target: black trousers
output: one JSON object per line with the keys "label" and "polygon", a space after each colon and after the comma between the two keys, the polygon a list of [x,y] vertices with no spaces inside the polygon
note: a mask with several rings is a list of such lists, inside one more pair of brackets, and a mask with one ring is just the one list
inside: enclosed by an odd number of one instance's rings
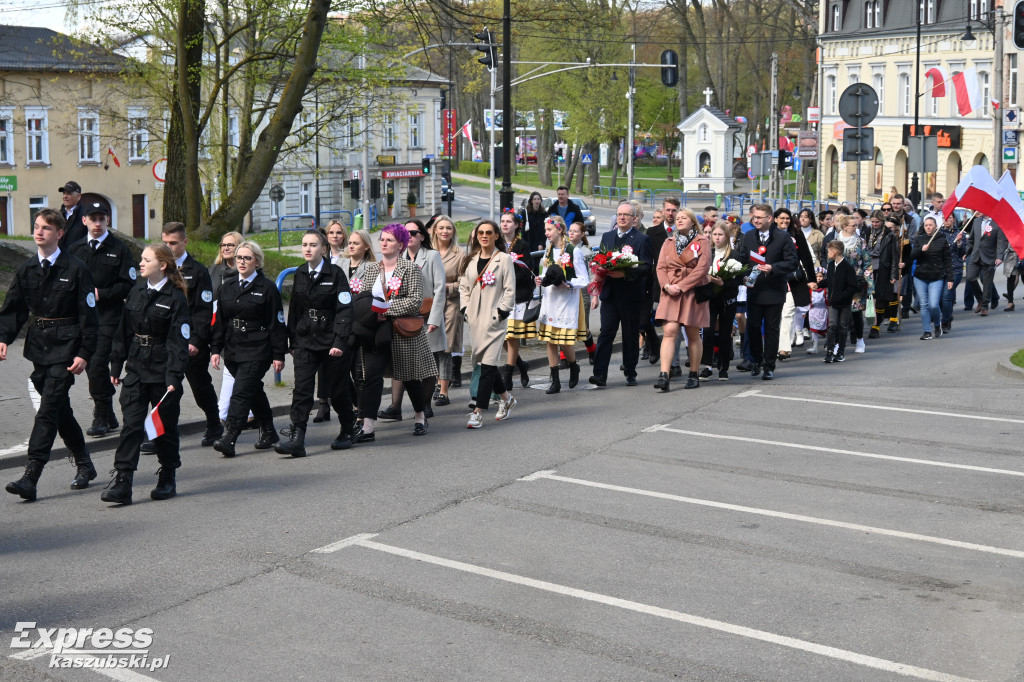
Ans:
{"label": "black trousers", "polygon": [[86,371],[88,379],[90,396],[95,401],[106,401],[111,399],[115,393],[115,389],[110,380],[110,370],[109,363],[113,337],[116,331],[116,326],[100,325],[97,336],[96,352],[88,360]]}
{"label": "black trousers", "polygon": [[[732,357],[732,338],[731,333],[737,305],[735,300],[726,305],[722,299],[713,297],[709,300],[710,324],[703,332],[703,339],[702,362],[707,365],[714,356],[714,347],[718,347],[718,369],[727,371]],[[690,371],[698,371],[693,366]]]}
{"label": "black trousers", "polygon": [[342,426],[351,429],[355,419],[351,395],[349,391],[350,377],[351,352],[347,352],[340,357],[331,357],[328,350],[309,350],[297,348],[292,351],[293,359],[294,388],[290,415],[291,423],[304,428],[307,424],[309,415],[314,403],[314,384],[317,384],[317,392],[324,391],[328,396]]}
{"label": "black trousers", "polygon": [[600,308],[601,318],[601,329],[598,339],[593,372],[594,376],[607,377],[614,339],[621,325],[624,373],[626,377],[635,377],[637,364],[639,357],[639,345],[638,340],[640,316],[647,313],[644,303],[640,301],[609,300],[601,302]]}
{"label": "black trousers", "polygon": [[193,394],[196,404],[204,412],[208,426],[216,426],[219,422],[219,413],[217,393],[213,385],[212,378],[209,372],[209,365],[210,353],[208,348],[199,352],[195,357],[191,357],[187,366],[185,375]]}
{"label": "black trousers", "polygon": [[[968,263],[966,273],[966,277],[977,301],[984,309],[988,309],[990,304],[989,298],[987,294],[992,290],[996,266],[994,265],[986,265],[978,261],[973,261]],[[996,294],[996,301],[998,298],[998,294]]]}
{"label": "black trousers", "polygon": [[238,427],[243,426],[251,409],[255,420],[258,424],[270,424],[273,420],[271,408],[263,386],[263,378],[270,367],[270,361],[251,361],[243,362],[225,361],[225,365],[234,377],[235,381],[228,410],[228,422]]}
{"label": "black trousers", "polygon": [[828,321],[825,345],[825,353],[830,355],[838,342],[838,354],[845,355],[846,341],[848,331],[852,322],[852,312],[850,307],[839,308],[829,307],[828,312]]}
{"label": "black trousers", "polygon": [[480,376],[475,403],[480,410],[486,410],[489,405],[489,401],[492,393],[499,395],[506,392],[510,387],[506,387],[502,377],[496,366],[492,365],[480,364]]}
{"label": "black trousers", "polygon": [[[160,401],[167,389],[167,385],[163,383],[142,383],[137,375],[127,374],[122,385],[119,399],[122,410],[123,424],[114,459],[114,468],[120,471],[135,471],[138,466],[141,443],[147,438],[144,423],[150,409]],[[181,390],[177,390],[166,394],[157,413],[166,431],[155,440],[156,453],[161,467],[175,469],[180,467],[178,422],[180,413]]]}
{"label": "black trousers", "polygon": [[[390,359],[390,353],[375,353],[363,350],[363,364],[364,372],[362,388],[360,394],[359,406],[362,417],[376,419],[379,411],[383,389],[383,382],[385,370]],[[408,395],[415,412],[421,412],[425,409],[424,393],[421,380],[408,380],[403,382],[405,391]]]}
{"label": "black trousers", "polygon": [[[774,371],[778,354],[779,340],[783,303],[773,304],[758,304],[747,301],[747,327],[750,350],[754,362]],[[764,338],[758,332],[764,324]]]}
{"label": "black trousers", "polygon": [[74,453],[82,453],[85,449],[84,433],[74,416],[69,399],[69,392],[76,376],[67,370],[68,363],[59,363],[52,365],[35,364],[30,379],[40,396],[40,403],[35,418],[28,446],[28,460],[46,463],[49,459],[53,444],[58,433],[68,448]]}

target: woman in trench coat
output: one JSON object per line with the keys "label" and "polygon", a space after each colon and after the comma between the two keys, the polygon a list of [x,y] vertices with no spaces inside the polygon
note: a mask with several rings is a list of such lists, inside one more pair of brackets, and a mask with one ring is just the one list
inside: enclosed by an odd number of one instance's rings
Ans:
{"label": "woman in trench coat", "polygon": [[434,406],[445,406],[451,403],[448,394],[449,387],[461,387],[461,371],[463,348],[463,336],[464,320],[459,311],[460,307],[459,281],[461,276],[461,269],[466,251],[459,246],[454,223],[450,217],[442,215],[435,220],[430,230],[432,244],[442,259],[445,280],[444,323],[445,340],[447,344],[448,362],[447,372],[439,371],[439,392]]}

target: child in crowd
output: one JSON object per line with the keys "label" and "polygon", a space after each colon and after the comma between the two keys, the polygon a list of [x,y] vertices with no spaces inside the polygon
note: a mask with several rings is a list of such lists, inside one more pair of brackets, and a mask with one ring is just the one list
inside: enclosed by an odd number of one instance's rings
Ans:
{"label": "child in crowd", "polygon": [[[827,247],[827,254],[829,261],[824,278],[817,286],[827,290],[829,304],[825,363],[841,362],[845,361],[845,346],[852,320],[851,308],[854,297],[860,290],[853,266],[844,258],[845,248],[844,243],[839,240],[832,240]],[[833,353],[838,341],[838,350]]]}
{"label": "child in crowd", "polygon": [[[828,322],[828,305],[824,289],[818,288],[811,291],[811,303],[808,315],[808,322],[811,343],[805,351],[810,354],[815,354],[818,350],[818,339],[826,337]],[[822,267],[816,268],[817,279],[819,283],[823,280],[826,270]]]}

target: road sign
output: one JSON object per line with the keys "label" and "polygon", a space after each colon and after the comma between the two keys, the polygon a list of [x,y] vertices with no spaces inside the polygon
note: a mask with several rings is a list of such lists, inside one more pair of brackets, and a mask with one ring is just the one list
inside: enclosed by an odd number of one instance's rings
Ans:
{"label": "road sign", "polygon": [[167,161],[167,157],[165,157],[155,161],[152,167],[152,172],[156,180],[160,183],[165,182]]}
{"label": "road sign", "polygon": [[792,171],[800,171],[802,165],[799,154],[799,149],[797,149],[797,154],[794,156],[792,164]]}
{"label": "road sign", "polygon": [[1003,121],[1004,125],[1016,127],[1019,123],[1020,119],[1020,110],[1012,108],[1010,109],[1005,109],[1003,115]]}
{"label": "road sign", "polygon": [[818,135],[817,131],[811,130],[802,130],[798,132],[798,147],[796,153],[797,159],[813,160],[817,160],[818,156]]}
{"label": "road sign", "polygon": [[1003,145],[1017,145],[1019,140],[1019,136],[1018,131],[1014,130],[1002,130],[1003,136]]}
{"label": "road sign", "polygon": [[275,185],[270,188],[269,194],[269,198],[275,202],[279,202],[283,200],[285,196],[285,191],[281,185]]}
{"label": "road sign", "polygon": [[927,173],[937,172],[938,165],[937,160],[937,136],[933,135],[913,136],[908,139],[908,170],[912,173],[916,172]]}
{"label": "road sign", "polygon": [[1010,147],[1004,146],[1003,149],[1003,163],[1017,163],[1018,155],[1018,147],[1014,146]]}
{"label": "road sign", "polygon": [[13,192],[17,190],[17,176],[0,176],[0,192]]}
{"label": "road sign", "polygon": [[767,176],[771,174],[773,166],[773,152],[769,151],[765,151],[756,153],[752,156],[752,163],[751,170],[755,176]]}
{"label": "road sign", "polygon": [[592,154],[583,154],[581,158],[581,163],[585,165],[587,165],[592,164],[593,160],[592,159]]}
{"label": "road sign", "polygon": [[821,107],[808,107],[807,112],[807,121],[810,122],[816,123],[820,122],[821,116]]}
{"label": "road sign", "polygon": [[431,159],[431,160],[435,158],[435,155],[433,154],[425,154],[423,158],[427,159]]}
{"label": "road sign", "polygon": [[843,130],[843,161],[857,161],[872,160],[874,157],[873,128],[853,127]]}
{"label": "road sign", "polygon": [[872,87],[864,83],[856,83],[849,86],[842,94],[839,101],[839,110],[842,120],[854,127],[862,127],[868,125],[877,115],[879,106],[877,94]]}

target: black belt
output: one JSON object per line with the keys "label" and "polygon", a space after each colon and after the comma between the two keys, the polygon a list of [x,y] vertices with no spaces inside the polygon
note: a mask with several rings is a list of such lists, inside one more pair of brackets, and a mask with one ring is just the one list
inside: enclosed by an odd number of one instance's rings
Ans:
{"label": "black belt", "polygon": [[233,318],[231,324],[232,327],[242,332],[259,331],[263,331],[267,328],[259,321],[244,320]]}
{"label": "black belt", "polygon": [[47,328],[77,325],[77,318],[70,317],[56,318],[48,318],[36,317],[35,322],[36,326],[42,329]]}
{"label": "black belt", "polygon": [[150,335],[135,334],[135,340],[140,347],[150,347],[156,345],[164,345],[166,340]]}

